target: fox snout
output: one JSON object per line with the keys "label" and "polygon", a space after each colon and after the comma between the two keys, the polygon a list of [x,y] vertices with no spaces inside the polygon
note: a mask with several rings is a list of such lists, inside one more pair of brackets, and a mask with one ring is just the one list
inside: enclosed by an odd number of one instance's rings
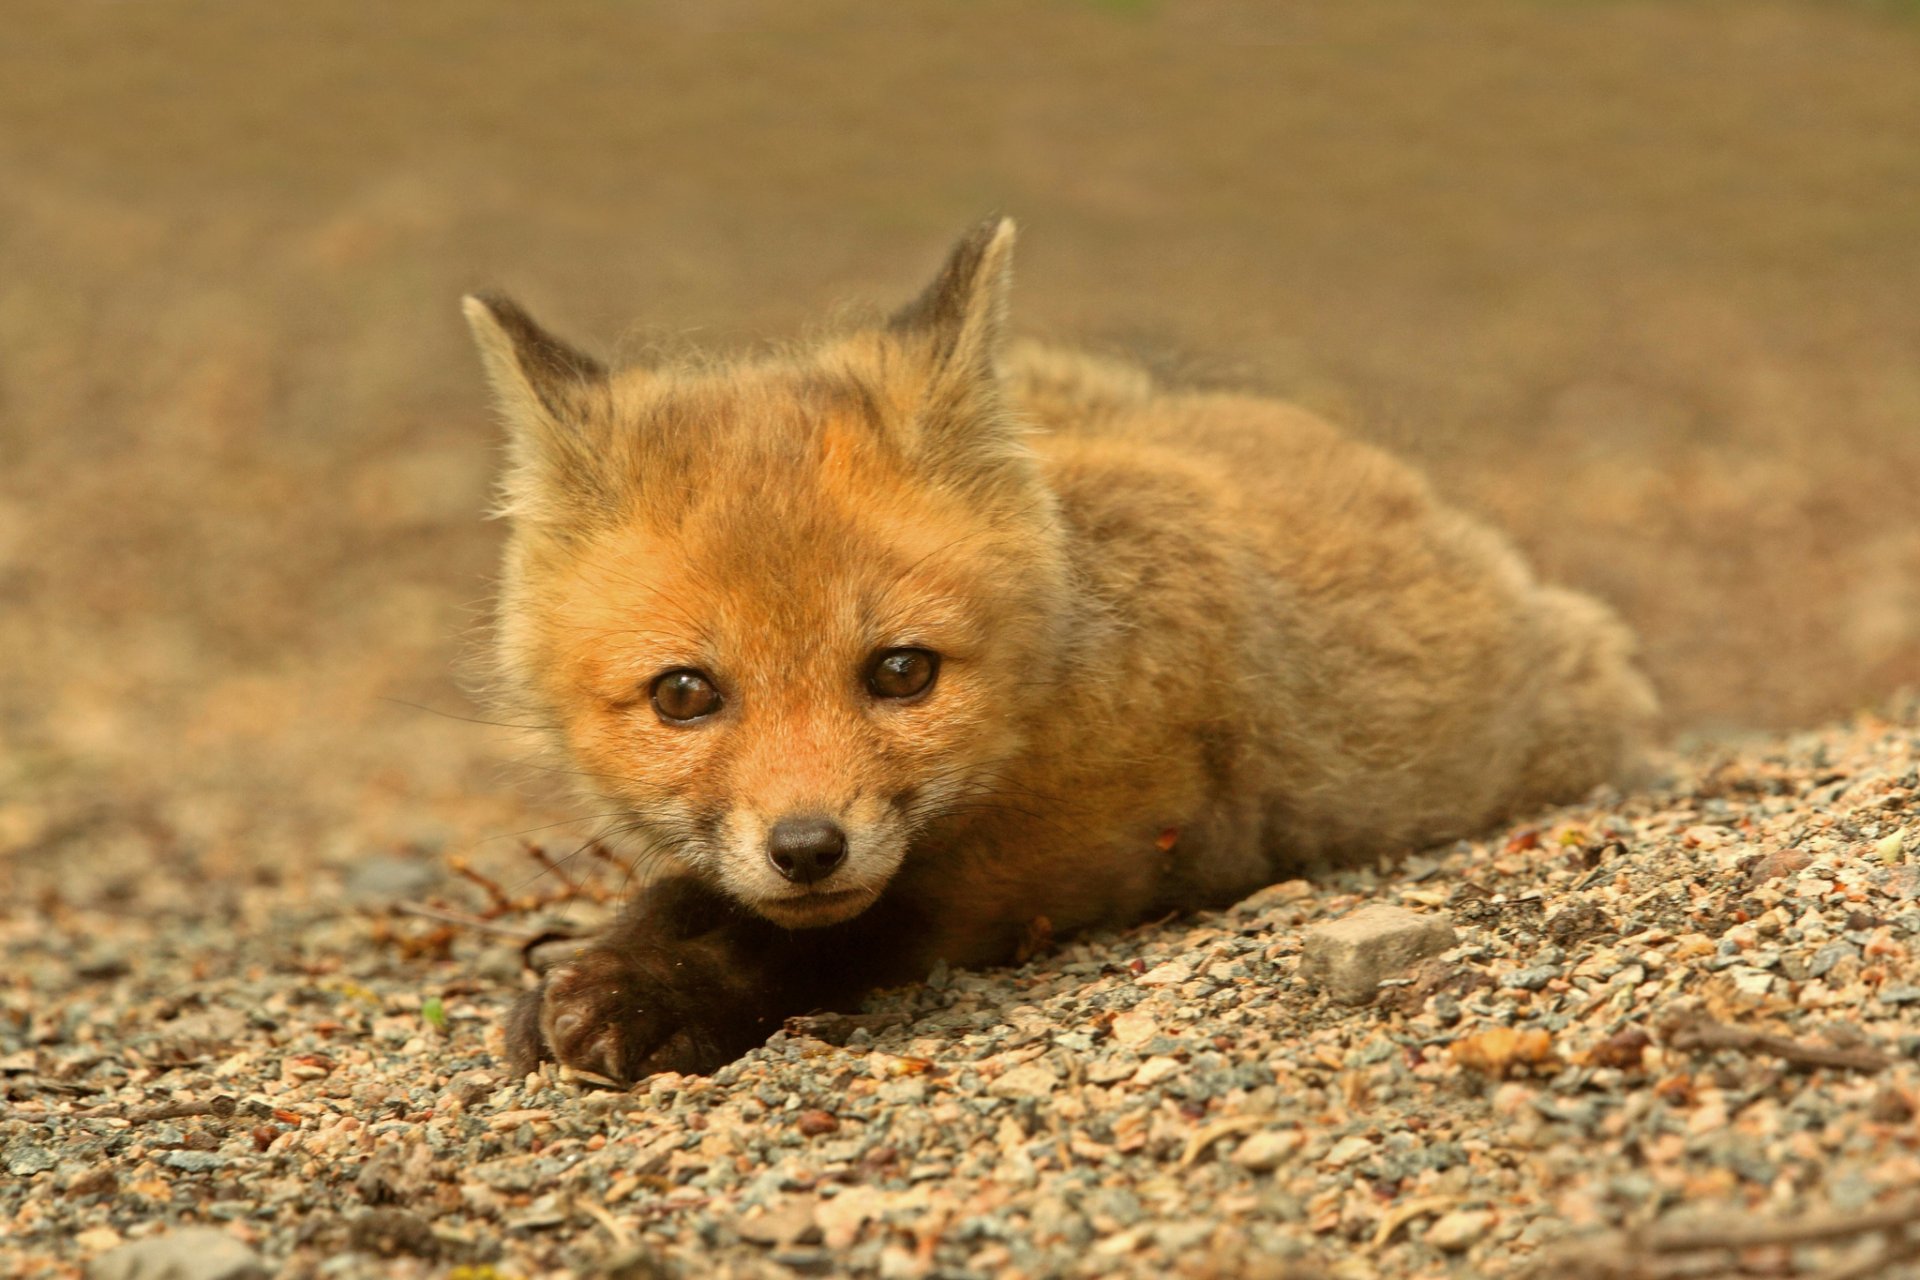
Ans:
{"label": "fox snout", "polygon": [[841,806],[813,801],[737,806],[721,826],[708,869],[738,902],[777,924],[797,928],[818,927],[851,918],[872,905],[900,865],[911,833],[886,808],[857,795]]}
{"label": "fox snout", "polygon": [[846,832],[831,818],[814,815],[797,815],[780,818],[769,827],[766,850],[768,859],[781,876],[795,884],[809,886],[829,879],[846,861],[847,845]]}

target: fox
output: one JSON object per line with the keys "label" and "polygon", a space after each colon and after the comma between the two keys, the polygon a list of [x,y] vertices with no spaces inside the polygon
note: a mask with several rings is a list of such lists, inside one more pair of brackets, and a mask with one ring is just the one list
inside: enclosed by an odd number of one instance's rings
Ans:
{"label": "fox", "polygon": [[1008,336],[1014,222],[993,217],[961,237],[927,287],[899,310],[782,350],[609,369],[497,294],[462,302],[507,433],[500,510],[509,523],[492,648],[501,703],[531,722],[616,821],[645,881],[605,932],[544,974],[506,1016],[506,1054],[520,1073],[546,1062],[624,1085],[660,1072],[706,1074],[749,1051],[795,1014],[853,1007],[872,989],[921,980],[935,967],[1009,963],[1037,928],[1060,936],[1227,904],[1271,883],[1457,839],[1620,779],[1647,745],[1659,708],[1630,629],[1597,599],[1539,581],[1507,538],[1441,499],[1417,471],[1290,404],[1242,392],[1174,387],[1124,360]]}

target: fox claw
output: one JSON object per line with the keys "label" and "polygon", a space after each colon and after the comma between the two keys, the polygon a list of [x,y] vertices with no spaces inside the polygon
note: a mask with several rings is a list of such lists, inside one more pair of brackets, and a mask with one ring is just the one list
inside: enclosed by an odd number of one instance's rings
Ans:
{"label": "fox claw", "polygon": [[515,1010],[509,1026],[509,1056],[515,1071],[529,1071],[545,1060],[625,1086],[662,1071],[694,1073],[709,1071],[727,1061],[711,1034],[672,1012],[678,1003],[670,991],[614,953],[589,950],[549,973],[539,989],[529,993]]}

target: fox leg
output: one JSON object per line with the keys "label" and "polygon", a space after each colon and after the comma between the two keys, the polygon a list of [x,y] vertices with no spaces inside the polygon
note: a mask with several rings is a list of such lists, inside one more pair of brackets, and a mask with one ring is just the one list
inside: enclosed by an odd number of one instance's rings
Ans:
{"label": "fox leg", "polygon": [[848,925],[805,931],[785,930],[759,919],[691,877],[673,877],[648,886],[604,936],[545,975],[540,987],[520,999],[507,1023],[507,1047],[511,1069],[523,1073],[548,1060],[625,1083],[659,1072],[708,1073],[762,1042],[790,1016],[856,1001],[864,991],[892,976],[888,967],[899,951],[886,945],[890,913],[875,910]]}

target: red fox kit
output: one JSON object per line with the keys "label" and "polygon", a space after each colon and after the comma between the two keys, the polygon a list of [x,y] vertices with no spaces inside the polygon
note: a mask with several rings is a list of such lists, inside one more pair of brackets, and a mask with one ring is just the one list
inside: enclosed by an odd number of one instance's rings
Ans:
{"label": "red fox kit", "polygon": [[663,866],[609,934],[548,975],[510,1019],[509,1046],[520,1070],[546,1059],[625,1081],[659,1070],[708,1071],[756,1044],[786,1016],[857,999],[868,987],[920,977],[933,965],[1006,961],[1038,916],[1060,931],[1132,922],[1167,909],[1221,903],[1300,870],[1454,838],[1514,812],[1578,796],[1626,766],[1656,711],[1627,629],[1595,600],[1537,583],[1505,540],[1437,499],[1419,475],[1295,408],[1246,395],[1166,390],[1131,366],[1003,339],[1013,224],[994,219],[961,240],[927,290],[884,323],[775,359],[610,371],[546,333],[510,301],[474,297],[464,304],[511,432],[504,507],[512,522],[497,632],[502,684]]}

